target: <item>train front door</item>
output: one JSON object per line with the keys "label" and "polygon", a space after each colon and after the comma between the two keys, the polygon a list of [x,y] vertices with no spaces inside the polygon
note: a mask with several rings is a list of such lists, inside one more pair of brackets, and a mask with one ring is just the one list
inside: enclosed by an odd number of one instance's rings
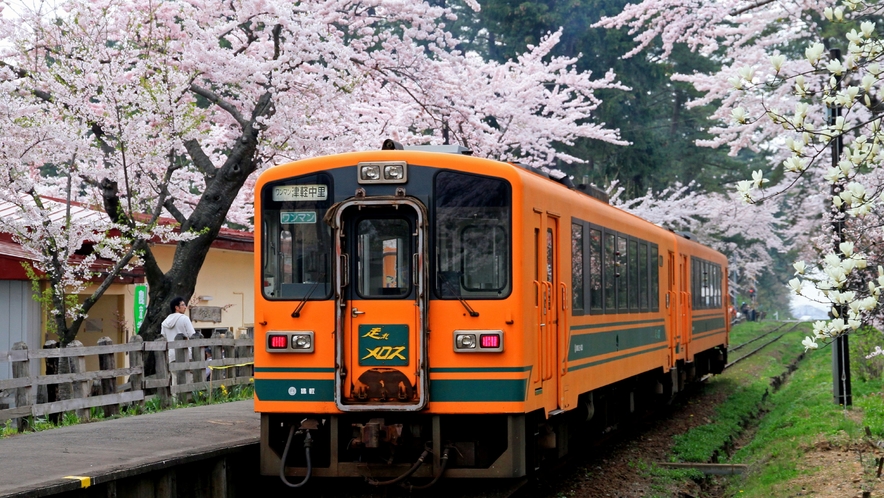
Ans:
{"label": "train front door", "polygon": [[542,404],[548,412],[558,409],[562,398],[559,384],[558,366],[560,361],[558,349],[558,337],[560,324],[564,326],[561,309],[562,303],[557,283],[559,279],[558,242],[558,217],[543,213],[537,213],[537,222],[535,226],[535,260],[534,279],[536,322],[536,339],[537,343],[535,365],[533,376],[534,394],[542,397]]}
{"label": "train front door", "polygon": [[338,326],[336,332],[337,363],[336,370],[336,403],[342,411],[376,410],[381,403],[386,410],[415,411],[422,409],[427,404],[426,312],[425,271],[426,239],[426,210],[418,201],[402,198],[347,201],[334,208],[337,261]]}

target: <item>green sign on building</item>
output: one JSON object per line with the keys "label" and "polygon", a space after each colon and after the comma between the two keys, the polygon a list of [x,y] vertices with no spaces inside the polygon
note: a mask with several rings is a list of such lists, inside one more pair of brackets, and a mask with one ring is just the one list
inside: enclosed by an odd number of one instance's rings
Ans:
{"label": "green sign on building", "polygon": [[134,328],[133,333],[137,334],[144,320],[146,312],[147,302],[147,289],[145,285],[136,285],[134,295]]}

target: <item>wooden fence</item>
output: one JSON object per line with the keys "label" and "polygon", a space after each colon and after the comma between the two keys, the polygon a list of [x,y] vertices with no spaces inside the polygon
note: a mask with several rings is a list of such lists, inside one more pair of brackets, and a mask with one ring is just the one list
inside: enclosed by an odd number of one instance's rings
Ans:
{"label": "wooden fence", "polygon": [[[116,345],[107,337],[100,339],[97,346],[85,347],[77,340],[60,349],[55,341],[47,341],[43,349],[31,351],[24,342],[16,343],[11,351],[0,351],[0,363],[12,362],[13,379],[0,380],[0,396],[5,392],[12,408],[0,408],[0,425],[11,419],[19,431],[26,429],[30,418],[46,416],[56,420],[62,412],[75,412],[80,420],[89,420],[90,408],[101,407],[106,417],[119,413],[121,405],[143,404],[148,399],[157,396],[163,406],[170,406],[173,400],[187,401],[198,392],[211,392],[216,388],[247,384],[253,382],[253,339],[245,336],[234,340],[232,332],[225,334],[217,332],[209,339],[185,339],[182,334],[169,343],[163,337],[145,343],[140,336],[131,337],[129,343]],[[157,374],[144,376],[145,355],[153,355]],[[90,355],[98,355],[99,371],[86,371],[86,358]],[[126,353],[129,360],[128,368],[116,368],[115,353]],[[168,359],[170,349],[176,358],[173,362]],[[118,378],[127,380],[118,386]]]}

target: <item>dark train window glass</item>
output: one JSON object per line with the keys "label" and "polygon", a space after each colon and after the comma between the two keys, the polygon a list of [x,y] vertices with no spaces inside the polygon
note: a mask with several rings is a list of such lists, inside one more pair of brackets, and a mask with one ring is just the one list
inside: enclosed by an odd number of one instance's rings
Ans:
{"label": "dark train window glass", "polygon": [[572,223],[572,232],[571,244],[572,252],[572,314],[577,315],[582,315],[584,306],[584,275],[585,261],[584,248],[583,225],[576,223]]}
{"label": "dark train window glass", "polygon": [[639,253],[638,257],[639,269],[639,304],[641,311],[647,311],[649,306],[648,291],[649,274],[648,267],[648,248],[647,243],[643,242],[639,244]]}
{"label": "dark train window glass", "polygon": [[617,309],[620,311],[626,311],[628,308],[628,281],[630,270],[628,266],[629,261],[627,251],[627,239],[623,237],[617,237],[617,257],[619,265],[617,283],[618,287],[617,298]]}
{"label": "dark train window glass", "polygon": [[436,174],[434,186],[434,221],[436,294],[443,298],[502,298],[508,295],[512,286],[511,245],[511,189],[507,182],[500,179],[447,171]]}
{"label": "dark train window glass", "polygon": [[604,265],[605,269],[604,276],[604,290],[605,308],[606,312],[616,312],[616,288],[617,277],[616,258],[615,254],[616,250],[616,235],[611,233],[606,232],[604,243]]}
{"label": "dark train window glass", "polygon": [[333,200],[331,178],[324,173],[270,182],[261,189],[261,262],[262,294],[269,299],[327,299],[331,293],[331,275],[330,264],[332,260],[331,227],[322,220]]}
{"label": "dark train window glass", "polygon": [[652,311],[659,311],[659,272],[660,266],[658,248],[656,244],[650,244],[650,271],[651,269],[650,281],[651,285],[650,290],[650,306]]}
{"label": "dark train window glass", "polygon": [[589,284],[590,302],[590,306],[591,310],[602,310],[604,305],[602,281],[602,235],[600,230],[590,229],[589,234],[589,268],[590,280]]}
{"label": "dark train window glass", "polygon": [[707,262],[703,262],[703,272],[702,276],[703,294],[703,304],[705,308],[711,308],[712,304],[711,299],[711,286],[712,278],[711,271],[712,269],[711,264]]}
{"label": "dark train window glass", "polygon": [[701,294],[699,274],[700,275],[699,263],[695,258],[691,258],[691,273],[690,290],[692,297],[692,306],[696,309],[701,308],[700,301],[701,303]]}
{"label": "dark train window glass", "polygon": [[629,309],[633,311],[637,311],[639,307],[638,303],[639,285],[638,245],[636,240],[628,240],[629,248],[628,253],[629,265],[628,263],[629,271],[628,280],[629,282],[628,289]]}

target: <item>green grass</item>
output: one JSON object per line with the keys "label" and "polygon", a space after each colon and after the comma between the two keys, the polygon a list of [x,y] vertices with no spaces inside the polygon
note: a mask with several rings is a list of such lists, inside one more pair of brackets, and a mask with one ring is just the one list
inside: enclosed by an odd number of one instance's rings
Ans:
{"label": "green grass", "polygon": [[[807,353],[780,389],[771,388],[771,378],[783,373],[787,366],[804,352],[800,340],[810,333],[810,324],[802,324],[796,331],[786,332],[792,325],[787,325],[771,335],[786,334],[780,341],[763,352],[732,367],[723,375],[710,381],[705,389],[724,389],[730,396],[718,407],[713,423],[698,427],[675,438],[671,461],[708,462],[718,457],[720,462],[748,464],[747,475],[716,479],[726,490],[723,496],[755,497],[796,496],[801,492],[802,482],[814,469],[807,470],[803,462],[804,454],[822,440],[839,449],[863,439],[867,426],[873,441],[884,441],[884,381],[880,378],[884,359],[867,360],[864,356],[876,344],[884,344],[884,337],[877,331],[867,331],[851,340],[851,360],[853,408],[846,410],[833,402],[832,353],[829,347]],[[731,346],[742,344],[775,326],[772,322],[739,324],[731,333]],[[871,491],[874,487],[875,454],[860,454],[865,472],[863,489]],[[725,450],[733,445],[732,436],[742,432],[750,437],[730,459],[725,459]],[[653,470],[652,475],[662,483],[660,487],[665,489],[667,480],[676,482],[687,477]],[[730,354],[731,361],[766,342],[767,337]],[[696,482],[712,478],[691,476]]]}
{"label": "green grass", "polygon": [[[796,360],[804,350],[800,342],[810,330],[810,324],[802,324],[792,331],[793,324],[785,324],[772,334],[729,354],[729,362],[744,355],[780,334],[786,334],[777,342],[768,346],[758,354],[744,360],[728,369],[725,375],[714,377],[702,388],[721,391],[727,396],[724,402],[717,407],[712,423],[702,425],[674,438],[673,452],[670,456],[670,461],[703,463],[713,461],[726,462],[727,452],[734,444],[734,438],[755,422],[766,408],[772,392],[771,379],[782,374],[788,364]],[[656,490],[679,489],[678,483],[689,479],[700,482],[707,478],[698,472],[683,474],[666,469],[654,469],[639,465],[640,469],[653,476]],[[783,324],[776,322],[745,322],[732,329],[730,343],[731,347],[743,344]]]}
{"label": "green grass", "polygon": [[[862,425],[849,417],[849,413],[834,403],[831,361],[831,350],[827,348],[811,353],[782,389],[772,394],[765,405],[769,411],[760,423],[753,440],[734,455],[733,462],[750,464],[752,471],[739,486],[741,497],[769,497],[773,488],[788,487],[788,481],[801,476],[800,465],[803,454],[812,446],[817,438],[823,438],[836,443],[854,440],[862,436]],[[857,406],[872,402],[862,395]],[[876,428],[881,429],[881,421],[877,421]],[[861,386],[860,391],[865,390],[867,386]]]}

